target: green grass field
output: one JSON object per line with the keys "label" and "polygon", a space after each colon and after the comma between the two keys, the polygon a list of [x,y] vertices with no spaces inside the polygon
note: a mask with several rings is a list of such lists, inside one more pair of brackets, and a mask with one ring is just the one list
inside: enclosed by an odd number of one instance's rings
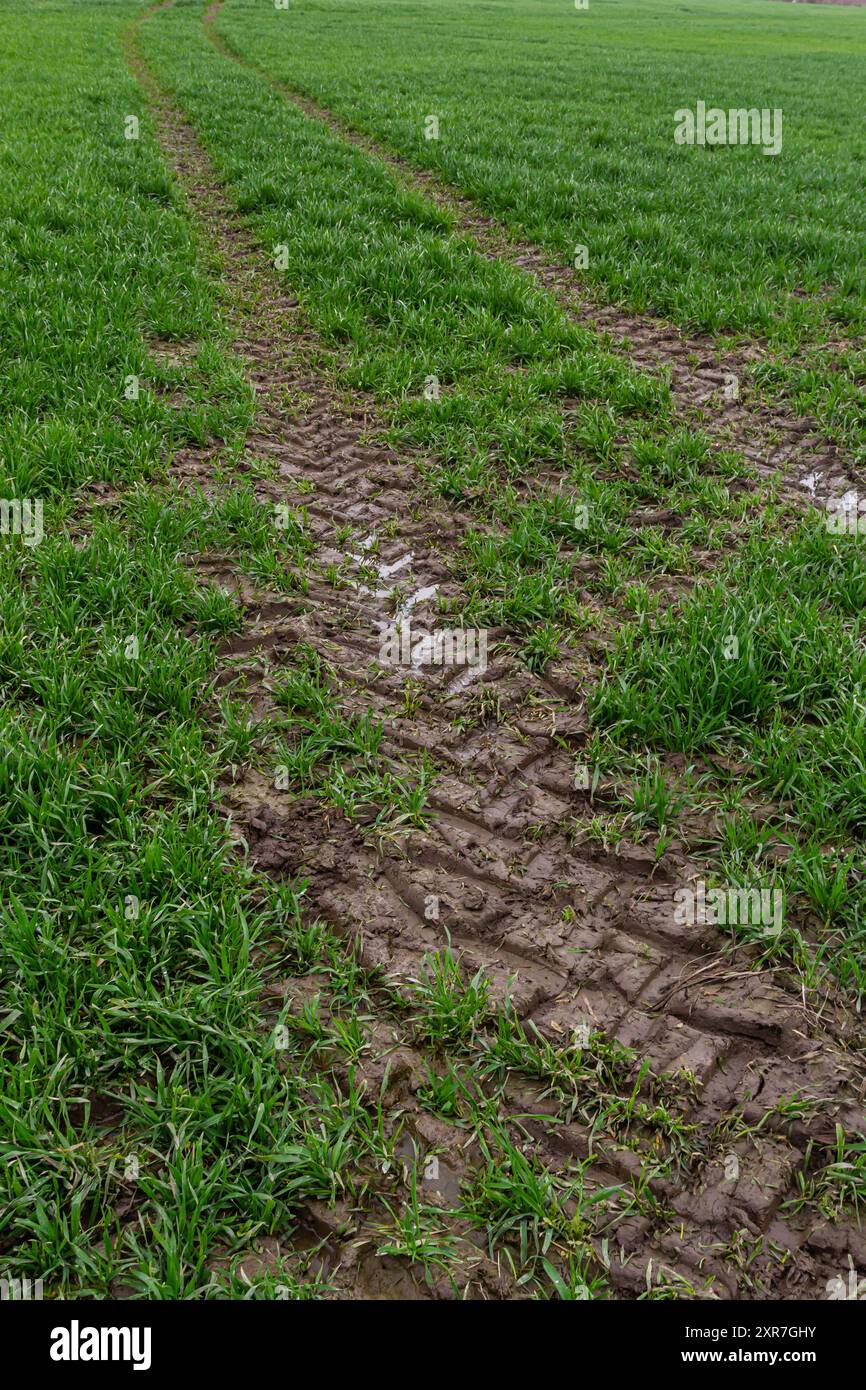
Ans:
{"label": "green grass field", "polygon": [[[284,12],[246,0],[228,7],[219,28],[236,49],[420,164],[429,164],[485,207],[568,260],[577,242],[590,248],[588,278],[606,294],[708,330],[771,334],[780,342],[800,343],[841,330],[862,334],[864,193],[857,166],[866,153],[862,126],[840,94],[862,87],[866,50],[862,19],[855,10],[758,6],[748,0],[708,0],[683,6],[674,0],[609,0],[585,11],[543,0],[517,5],[420,2],[412,5],[303,2]],[[702,96],[717,106],[783,108],[785,160],[761,157],[751,148],[697,158],[671,142],[673,112]],[[439,139],[424,138],[427,113],[439,116]]]}
{"label": "green grass field", "polygon": [[[587,247],[586,283],[602,296],[710,333],[766,337],[781,359],[763,373],[766,386],[785,387],[862,452],[866,439],[862,400],[864,309],[864,131],[852,104],[866,72],[866,36],[857,9],[803,5],[794,10],[746,0],[705,0],[685,6],[676,0],[607,0],[581,12],[568,3],[440,4],[294,3],[288,13],[249,0],[229,6],[218,27],[235,50],[419,165],[433,169],[495,216],[569,264],[578,245]],[[673,113],[702,99],[713,106],[782,109],[784,158],[766,158],[757,148],[695,150],[672,143]],[[439,138],[427,139],[426,115],[439,116]],[[842,340],[842,361],[816,348]]]}
{"label": "green grass field", "polygon": [[[817,1298],[847,1273],[866,1197],[859,1010],[866,988],[864,538],[828,528],[823,502],[856,487],[865,457],[862,130],[852,103],[866,72],[864,10],[740,0],[591,0],[585,12],[557,0],[422,0],[140,5],[131,0],[10,0],[0,15],[5,118],[0,142],[0,717],[6,752],[0,768],[0,1279],[43,1279],[46,1298]],[[379,631],[412,613],[426,626],[485,633],[486,671],[451,674],[421,662],[387,671]],[[698,103],[783,110],[783,149],[676,146],[673,111]],[[696,880],[723,894],[775,893],[774,917],[681,922],[673,903]],[[605,336],[569,292],[629,321]],[[700,385],[736,366],[736,404]],[[802,488],[818,451],[827,486]],[[646,332],[659,361],[631,348]]]}

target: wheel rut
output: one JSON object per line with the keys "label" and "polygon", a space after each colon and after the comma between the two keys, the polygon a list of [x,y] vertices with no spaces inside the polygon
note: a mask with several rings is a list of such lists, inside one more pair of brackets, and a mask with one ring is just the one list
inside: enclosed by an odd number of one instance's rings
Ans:
{"label": "wheel rut", "polygon": [[[335,675],[346,710],[382,721],[382,756],[399,767],[408,750],[428,750],[437,770],[425,825],[381,836],[313,796],[280,789],[268,760],[234,769],[224,778],[222,808],[256,866],[274,877],[306,876],[310,906],[356,944],[362,967],[397,993],[410,990],[428,955],[452,943],[468,976],[483,970],[500,1007],[508,1003],[538,1038],[557,1048],[596,1032],[635,1050],[656,1076],[668,1077],[690,1139],[688,1151],[633,1119],[625,1093],[572,1101],[573,1116],[545,1124],[538,1089],[512,1073],[505,1092],[547,1164],[560,1168],[570,1155],[589,1160],[589,1182],[604,1186],[612,1174],[637,1193],[609,1241],[593,1243],[618,1296],[642,1293],[651,1262],[698,1297],[820,1298],[848,1256],[864,1269],[864,1241],[851,1222],[832,1228],[814,1207],[784,1212],[821,1144],[832,1144],[835,1127],[864,1128],[857,1020],[840,997],[807,1007],[787,971],[757,970],[755,950],[724,951],[713,928],[684,926],[676,920],[674,893],[702,873],[685,852],[670,851],[661,869],[639,846],[622,856],[570,840],[562,825],[585,805],[586,794],[575,787],[574,765],[585,740],[582,693],[575,683],[539,681],[504,649],[462,686],[433,664],[395,668],[381,661],[382,635],[410,596],[413,622],[436,628],[439,600],[460,597],[449,559],[470,516],[440,508],[423,490],[416,463],[376,441],[376,410],[360,398],[351,410],[310,366],[316,344],[299,311],[233,206],[184,115],[169,105],[138,55],[132,30],[129,60],[151,103],[160,143],[194,217],[219,256],[236,303],[236,348],[256,389],[257,415],[238,468],[262,503],[304,511],[316,552],[304,593],[271,592],[252,584],[221,557],[194,557],[204,581],[236,587],[245,615],[243,632],[223,650],[220,683],[261,723],[280,714],[273,683],[302,650],[314,650]],[[441,1144],[453,1174],[472,1170],[459,1136],[411,1105],[417,1078],[410,1058],[397,1091],[423,1144]],[[213,450],[180,450],[170,467],[173,488],[216,488]],[[346,1296],[369,1296],[384,1267],[353,1263]],[[473,1291],[483,1297],[511,1296],[514,1287],[486,1265]],[[333,538],[348,523],[359,543],[347,558]],[[315,1218],[331,1244],[343,1240],[333,1218],[320,1211]],[[329,566],[342,566],[340,587],[321,581]],[[496,696],[497,719],[484,716],[485,695]],[[304,407],[287,415],[285,390]]]}

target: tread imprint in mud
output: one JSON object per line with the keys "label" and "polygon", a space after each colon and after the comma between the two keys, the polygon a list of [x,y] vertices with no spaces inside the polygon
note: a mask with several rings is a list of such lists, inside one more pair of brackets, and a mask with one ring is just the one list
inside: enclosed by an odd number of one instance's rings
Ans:
{"label": "tread imprint in mud", "polygon": [[[510,999],[520,1017],[557,1045],[586,1025],[633,1049],[658,1073],[690,1073],[695,1086],[681,1118],[692,1128],[699,1165],[646,1180],[659,1209],[621,1221],[610,1240],[620,1257],[607,1260],[612,1288],[625,1297],[643,1291],[648,1258],[700,1283],[711,1277],[716,1296],[817,1297],[846,1257],[866,1266],[866,1244],[856,1229],[837,1229],[812,1215],[782,1217],[811,1142],[832,1143],[836,1125],[862,1129],[862,1087],[853,1054],[854,1021],[842,1005],[828,998],[820,1016],[805,1004],[782,970],[754,972],[747,953],[723,952],[712,928],[684,927],[674,919],[674,891],[702,872],[683,852],[672,852],[660,866],[637,845],[613,853],[568,841],[561,824],[586,802],[574,785],[574,761],[586,734],[580,687],[564,670],[555,682],[533,676],[496,648],[487,670],[471,677],[423,665],[410,673],[422,691],[413,717],[395,715],[406,674],[381,667],[380,637],[409,593],[414,622],[435,627],[438,596],[456,591],[447,559],[471,518],[431,505],[412,465],[369,437],[376,417],[370,408],[347,413],[304,363],[295,301],[268,278],[265,304],[243,318],[236,346],[257,389],[258,414],[245,457],[272,463],[271,480],[250,473],[258,500],[282,504],[305,483],[304,504],[322,565],[341,557],[329,549],[335,530],[349,521],[361,542],[343,591],[310,577],[306,593],[291,596],[258,591],[224,556],[201,557],[202,576],[237,589],[245,605],[246,627],[223,651],[222,683],[245,697],[258,720],[274,711],[269,679],[302,643],[311,645],[338,674],[347,707],[383,721],[385,756],[431,751],[437,767],[428,826],[383,847],[314,800],[279,792],[266,772],[243,768],[224,786],[224,806],[255,863],[270,874],[310,876],[310,901],[336,928],[360,943],[362,963],[397,985],[416,977],[425,955],[451,943],[468,973],[484,970],[500,1003]],[[159,137],[192,210],[220,251],[229,284],[250,287],[268,276],[265,260],[233,210],[184,118],[164,103],[147,71],[134,63],[154,105]],[[591,1155],[590,1183],[640,1179],[653,1155],[596,1136],[585,1122],[544,1125],[533,1089],[512,1075],[507,1092],[545,1159],[554,1166]],[[637,366],[655,366],[660,355],[688,405],[703,403],[719,386],[720,369],[707,361],[696,374],[685,363],[694,346],[615,310],[590,312],[569,298],[572,311],[623,338]],[[805,423],[787,421],[775,455],[760,442],[745,452],[758,463],[830,473],[837,460],[817,447]],[[172,467],[173,486],[212,486],[212,450],[179,452]],[[458,1176],[468,1160],[447,1130],[416,1110],[413,1122],[420,1140],[451,1145],[445,1170]],[[496,723],[460,722],[483,687],[495,689],[501,709]],[[725,1253],[746,1240],[761,1246],[745,1280]],[[528,259],[523,266],[557,295],[564,292],[558,271]],[[287,420],[279,405],[285,386],[307,403],[301,418]],[[489,220],[464,214],[460,222],[489,250]],[[355,1287],[372,1296],[378,1267],[355,1264]],[[319,1208],[309,1220],[339,1243],[339,1221]],[[508,1296],[492,1265],[483,1275],[484,1296]],[[820,1102],[788,1116],[772,1109],[792,1097]],[[727,417],[734,430],[751,427],[745,406]],[[420,1296],[410,1280],[401,1296]]]}

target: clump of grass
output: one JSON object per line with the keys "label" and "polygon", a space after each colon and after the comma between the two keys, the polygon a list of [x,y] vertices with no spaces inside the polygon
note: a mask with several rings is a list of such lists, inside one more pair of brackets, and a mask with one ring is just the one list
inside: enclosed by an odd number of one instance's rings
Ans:
{"label": "clump of grass", "polygon": [[367,711],[359,715],[343,712],[333,676],[318,653],[307,644],[298,648],[295,665],[283,672],[273,687],[274,698],[287,712],[283,722],[294,734],[290,743],[278,743],[274,749],[283,777],[304,792],[312,792],[338,807],[350,819],[371,822],[375,830],[390,835],[425,825],[427,793],[433,770],[428,756],[420,756],[416,769],[400,767],[382,755],[383,725]]}
{"label": "clump of grass", "polygon": [[440,1044],[459,1044],[468,1042],[486,1025],[493,1012],[490,997],[490,984],[481,968],[469,978],[464,971],[459,959],[449,944],[441,951],[424,955],[419,974],[412,984],[413,1024],[420,1038]]}

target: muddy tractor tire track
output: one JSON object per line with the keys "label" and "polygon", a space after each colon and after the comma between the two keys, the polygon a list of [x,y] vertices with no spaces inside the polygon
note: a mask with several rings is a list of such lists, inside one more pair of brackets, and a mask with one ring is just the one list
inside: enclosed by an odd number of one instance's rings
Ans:
{"label": "muddy tractor tire track", "polygon": [[[238,588],[245,606],[245,631],[223,651],[222,682],[261,719],[273,709],[269,679],[303,642],[312,645],[337,672],[351,708],[372,711],[385,727],[385,754],[397,758],[430,748],[440,771],[433,786],[430,826],[383,847],[322,803],[278,791],[267,773],[243,768],[224,787],[224,806],[256,865],[274,876],[309,875],[311,903],[342,933],[359,943],[363,965],[395,982],[414,980],[425,955],[451,942],[468,972],[484,969],[501,1001],[508,994],[521,1018],[557,1045],[588,1025],[633,1048],[658,1072],[690,1072],[695,1082],[687,1112],[702,1159],[692,1172],[647,1177],[652,1203],[614,1229],[609,1279],[616,1295],[643,1293],[650,1260],[723,1297],[819,1298],[849,1260],[866,1270],[866,1241],[854,1225],[832,1226],[812,1208],[788,1217],[782,1211],[814,1146],[832,1145],[837,1123],[850,1133],[863,1129],[862,1078],[856,1051],[857,1019],[837,998],[808,1008],[783,970],[757,972],[747,951],[724,953],[713,928],[684,927],[674,919],[674,889],[700,875],[698,864],[673,852],[659,869],[639,846],[618,854],[570,844],[559,824],[586,804],[574,785],[574,760],[587,732],[577,685],[552,685],[497,657],[473,682],[426,667],[412,672],[422,691],[413,717],[397,713],[406,673],[383,672],[378,659],[381,629],[408,605],[421,625],[435,626],[435,595],[453,591],[447,556],[467,518],[430,507],[413,464],[368,438],[376,417],[366,404],[349,413],[304,360],[310,339],[291,300],[228,198],[187,120],[167,103],[137,52],[133,28],[127,54],[153,110],[159,140],[195,218],[221,257],[225,277],[244,309],[237,323],[237,347],[257,392],[257,417],[245,453],[275,466],[273,481],[250,476],[260,501],[295,501],[301,483],[321,566],[341,557],[332,547],[333,532],[348,520],[364,539],[345,590],[336,590],[311,573],[305,595],[260,594],[220,556],[200,557],[201,575]],[[544,1163],[593,1155],[592,1179],[602,1185],[655,1173],[655,1153],[602,1139],[581,1122],[548,1124],[528,1121]],[[212,455],[185,449],[171,466],[174,486],[212,486]],[[508,1091],[516,1112],[542,1114],[536,1091],[513,1078]],[[499,722],[477,720],[480,690],[499,697]],[[282,404],[287,389],[305,408],[289,419]],[[755,1252],[746,1267],[730,1255],[745,1243]],[[491,1277],[483,1296],[508,1296]],[[793,1097],[809,1102],[788,1115],[783,1102]]]}

